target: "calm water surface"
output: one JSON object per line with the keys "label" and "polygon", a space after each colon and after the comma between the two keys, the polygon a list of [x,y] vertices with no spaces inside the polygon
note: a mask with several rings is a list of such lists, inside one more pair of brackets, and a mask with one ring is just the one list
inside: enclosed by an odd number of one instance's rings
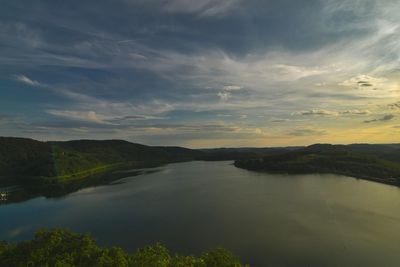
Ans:
{"label": "calm water surface", "polygon": [[259,266],[400,266],[400,190],[396,187],[335,175],[301,175],[297,176],[262,174],[234,168],[231,162],[190,162],[173,164],[158,168],[156,172],[122,179],[113,185],[88,188],[59,199],[37,198],[26,202],[0,206],[0,239],[11,240],[29,239],[38,227],[63,227],[82,232],[91,232],[101,245],[118,245],[130,251],[148,244],[162,242],[172,250],[184,253],[197,254],[209,248],[220,246],[230,249],[248,263]]}

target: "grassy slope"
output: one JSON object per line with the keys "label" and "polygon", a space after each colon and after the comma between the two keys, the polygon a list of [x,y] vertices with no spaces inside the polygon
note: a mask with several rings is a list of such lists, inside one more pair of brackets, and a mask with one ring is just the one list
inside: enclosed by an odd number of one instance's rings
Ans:
{"label": "grassy slope", "polygon": [[41,142],[30,139],[0,137],[0,175],[3,179],[9,179],[34,182],[37,181],[69,181],[119,168],[128,167],[142,167],[159,165],[163,163],[170,162],[188,160],[192,160],[201,152],[184,148],[170,147],[151,147],[119,140],[93,141],[95,140],[82,140],[63,142]]}
{"label": "grassy slope", "polygon": [[50,144],[52,148],[55,168],[58,176],[66,178],[64,177],[80,176],[106,170],[125,165],[132,164],[136,162],[153,161],[166,159],[159,151],[149,147],[118,140],[102,141],[80,140],[79,141],[61,142],[51,142]]}
{"label": "grassy slope", "polygon": [[347,146],[337,145],[314,145],[309,147],[295,151],[256,159],[240,160],[235,162],[235,166],[251,170],[271,172],[296,173],[333,173],[347,175],[365,179],[374,180],[390,184],[399,184],[400,180],[400,145],[353,145]]}

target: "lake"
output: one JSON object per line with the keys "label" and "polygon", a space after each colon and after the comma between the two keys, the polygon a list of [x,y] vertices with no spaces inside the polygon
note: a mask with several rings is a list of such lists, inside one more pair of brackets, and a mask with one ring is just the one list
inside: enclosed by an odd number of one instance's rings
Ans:
{"label": "lake", "polygon": [[24,202],[0,206],[0,239],[12,241],[31,238],[34,231],[41,227],[57,227],[68,228],[75,231],[91,233],[101,245],[118,245],[130,251],[148,244],[161,242],[173,251],[189,254],[198,254],[207,249],[222,246],[232,251],[245,262],[257,266],[400,266],[400,191],[397,187],[336,175],[284,175],[257,173],[235,168],[230,161],[216,162],[193,162],[170,164],[136,176],[124,178],[110,185],[87,188],[58,199],[37,198]]}

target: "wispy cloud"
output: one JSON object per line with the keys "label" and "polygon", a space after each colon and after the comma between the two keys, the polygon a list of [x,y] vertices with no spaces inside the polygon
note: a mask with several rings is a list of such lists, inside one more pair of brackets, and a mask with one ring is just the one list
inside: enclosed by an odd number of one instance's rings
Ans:
{"label": "wispy cloud", "polygon": [[40,82],[33,80],[28,77],[24,75],[20,74],[21,75],[15,75],[15,79],[19,81],[20,82],[33,86],[42,86],[42,84]]}
{"label": "wispy cloud", "polygon": [[241,90],[242,88],[242,86],[236,85],[224,85],[223,88],[225,91],[234,91]]}
{"label": "wispy cloud", "polygon": [[294,115],[312,116],[337,116],[339,114],[338,112],[321,109],[310,109],[312,110],[302,111],[294,113]]}
{"label": "wispy cloud", "polygon": [[198,0],[194,2],[187,1],[183,0],[174,0],[170,1],[164,0],[157,0],[152,2],[158,2],[162,7],[165,11],[173,13],[186,13],[195,14],[199,16],[206,16],[204,17],[213,16],[218,16],[223,15],[239,4],[242,0]]}
{"label": "wispy cloud", "polygon": [[364,123],[382,122],[390,121],[391,120],[395,118],[395,115],[391,114],[387,114],[389,115],[386,115],[380,118],[368,120],[365,120]]}
{"label": "wispy cloud", "polygon": [[289,131],[288,135],[295,136],[311,136],[326,135],[327,133],[326,131],[322,130],[307,128],[299,128],[297,129],[296,129]]}
{"label": "wispy cloud", "polygon": [[291,120],[288,119],[278,118],[273,118],[275,119],[271,119],[270,122],[275,123],[287,122]]}
{"label": "wispy cloud", "polygon": [[372,113],[371,111],[367,110],[360,110],[354,109],[356,110],[351,110],[341,111],[340,114],[345,115],[368,115]]}
{"label": "wispy cloud", "polygon": [[137,104],[135,105],[128,102],[120,101],[109,101],[84,94],[75,92],[71,90],[63,88],[58,88],[42,82],[32,80],[26,76],[22,75],[18,75],[18,81],[20,81],[28,84],[42,87],[47,90],[60,95],[73,101],[69,110],[57,109],[51,109],[45,110],[48,114],[69,120],[74,120],[83,121],[101,124],[115,124],[123,121],[128,122],[134,120],[154,120],[165,119],[165,117],[153,115],[164,113],[171,110],[172,106],[166,103],[155,100],[145,104]]}
{"label": "wispy cloud", "polygon": [[108,123],[105,116],[98,114],[94,111],[86,111],[88,112],[83,111],[79,111],[61,110],[47,110],[47,114],[48,113],[55,116],[61,117],[67,119],[77,120],[103,124],[108,124]]}

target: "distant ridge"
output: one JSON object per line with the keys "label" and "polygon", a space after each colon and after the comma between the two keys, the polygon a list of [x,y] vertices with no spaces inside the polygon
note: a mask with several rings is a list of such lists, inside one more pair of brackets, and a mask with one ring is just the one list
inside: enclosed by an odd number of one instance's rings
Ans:
{"label": "distant ridge", "polygon": [[395,185],[400,185],[400,144],[362,144],[342,145],[320,144],[315,144],[304,148],[274,155],[267,155],[262,157],[250,159],[244,159],[235,161],[235,166],[241,168],[257,171],[298,174],[301,173],[332,173],[350,176]]}
{"label": "distant ridge", "polygon": [[118,169],[131,169],[155,166],[167,163],[197,160],[236,160],[235,166],[251,170],[262,171],[292,173],[336,173],[393,184],[400,184],[400,144],[360,144],[344,145],[316,144],[305,147],[236,148],[195,149],[173,146],[149,146],[130,142],[123,140],[90,140],[54,141],[42,142],[27,138],[5,137],[0,137],[0,182],[9,181],[13,183],[29,183],[38,184],[70,181]]}

